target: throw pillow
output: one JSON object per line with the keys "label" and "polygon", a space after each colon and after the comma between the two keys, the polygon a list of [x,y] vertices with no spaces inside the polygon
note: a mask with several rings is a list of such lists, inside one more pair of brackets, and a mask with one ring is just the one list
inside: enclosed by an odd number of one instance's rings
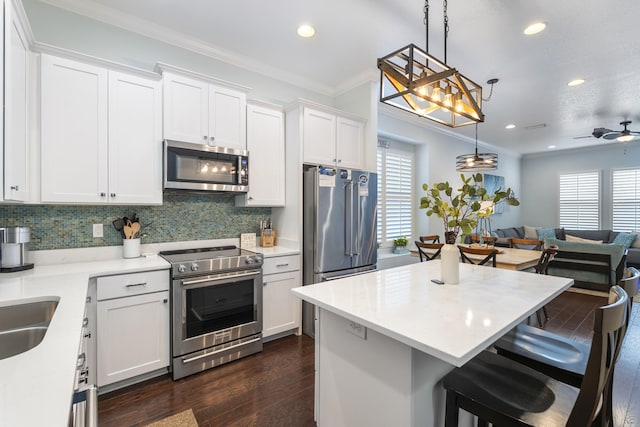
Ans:
{"label": "throw pillow", "polygon": [[633,242],[631,246],[633,248],[640,248],[640,234],[638,234],[636,238]]}
{"label": "throw pillow", "polygon": [[530,226],[524,225],[524,238],[527,239],[538,239],[536,228]]}
{"label": "throw pillow", "polygon": [[553,228],[545,228],[539,227],[541,228],[536,228],[537,238],[539,240],[543,240],[551,238],[556,238],[555,229]]}
{"label": "throw pillow", "polygon": [[563,228],[556,228],[555,230],[556,234],[556,238],[562,240],[566,240],[565,229]]}
{"label": "throw pillow", "polygon": [[620,232],[615,238],[613,242],[612,243],[621,245],[626,249],[628,249],[635,240],[637,236],[638,235],[634,233],[630,233]]}
{"label": "throw pillow", "polygon": [[566,235],[566,241],[573,242],[593,243],[601,244],[604,242],[601,240],[594,240],[586,239],[571,235],[567,234]]}

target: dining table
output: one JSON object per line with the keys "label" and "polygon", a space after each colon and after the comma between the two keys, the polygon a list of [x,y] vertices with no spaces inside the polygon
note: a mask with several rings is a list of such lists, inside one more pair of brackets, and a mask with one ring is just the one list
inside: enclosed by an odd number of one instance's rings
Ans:
{"label": "dining table", "polygon": [[[510,270],[527,270],[537,265],[542,252],[538,250],[530,249],[523,249],[503,247],[496,247],[498,253],[496,257],[496,267],[498,268]],[[485,257],[481,255],[467,254],[468,257],[474,260],[481,260]],[[418,250],[416,247],[409,250],[412,256],[419,256]],[[482,247],[474,244],[460,244],[463,246]],[[422,249],[427,253],[432,254],[436,251],[428,249]],[[481,246],[485,248],[489,246]]]}
{"label": "dining table", "polygon": [[[451,370],[463,365],[573,284],[573,279],[460,263],[459,284],[437,284],[431,280],[440,278],[441,260],[437,259],[294,288],[291,293],[315,306],[316,321],[315,352],[315,419],[319,427],[374,426],[444,426],[445,393],[441,380]],[[471,425],[471,418],[467,417],[463,425]]]}

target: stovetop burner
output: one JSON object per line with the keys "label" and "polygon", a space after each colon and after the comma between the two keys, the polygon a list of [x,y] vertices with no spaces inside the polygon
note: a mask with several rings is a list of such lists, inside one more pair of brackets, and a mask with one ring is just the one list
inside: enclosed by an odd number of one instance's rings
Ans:
{"label": "stovetop burner", "polygon": [[172,276],[176,277],[189,275],[214,273],[237,270],[261,268],[263,261],[262,255],[251,251],[233,246],[221,246],[217,247],[199,248],[163,251],[158,254],[172,264]]}

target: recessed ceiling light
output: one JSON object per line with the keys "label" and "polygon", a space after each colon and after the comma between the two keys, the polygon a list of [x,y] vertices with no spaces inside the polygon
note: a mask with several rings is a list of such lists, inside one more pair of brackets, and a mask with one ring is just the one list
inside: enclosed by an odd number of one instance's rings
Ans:
{"label": "recessed ceiling light", "polygon": [[535,22],[526,27],[524,31],[523,31],[525,35],[533,35],[538,33],[544,30],[546,26],[547,25],[543,22]]}
{"label": "recessed ceiling light", "polygon": [[505,126],[505,129],[512,129],[516,127],[516,125],[514,124],[509,124]]}
{"label": "recessed ceiling light", "polygon": [[585,83],[585,80],[580,78],[576,79],[575,79],[569,82],[568,81],[568,86],[577,86],[582,84]]}
{"label": "recessed ceiling light", "polygon": [[556,145],[550,145],[549,144],[548,149],[551,149],[556,148]]}
{"label": "recessed ceiling light", "polygon": [[314,36],[315,32],[315,28],[308,24],[303,24],[298,27],[297,32],[298,35],[304,38],[308,38]]}

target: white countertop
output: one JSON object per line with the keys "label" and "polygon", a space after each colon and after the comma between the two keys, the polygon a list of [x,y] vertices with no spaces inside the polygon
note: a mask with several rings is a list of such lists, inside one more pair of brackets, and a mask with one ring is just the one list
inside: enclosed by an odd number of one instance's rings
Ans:
{"label": "white countertop", "polygon": [[291,291],[302,299],[343,317],[356,322],[456,366],[461,366],[520,322],[573,284],[572,279],[465,264],[460,264],[460,283],[456,285],[438,285],[431,282],[431,278],[440,279],[440,260],[434,260],[296,288]]}
{"label": "white countertop", "polygon": [[41,266],[25,272],[0,274],[0,306],[12,304],[16,300],[41,300],[50,297],[59,298],[59,302],[44,339],[38,346],[24,353],[0,361],[0,426],[18,426],[23,427],[58,426],[62,427],[67,425],[74,385],[77,358],[89,279],[93,277],[170,268],[169,264],[159,256],[131,259],[118,259],[78,263]]}

